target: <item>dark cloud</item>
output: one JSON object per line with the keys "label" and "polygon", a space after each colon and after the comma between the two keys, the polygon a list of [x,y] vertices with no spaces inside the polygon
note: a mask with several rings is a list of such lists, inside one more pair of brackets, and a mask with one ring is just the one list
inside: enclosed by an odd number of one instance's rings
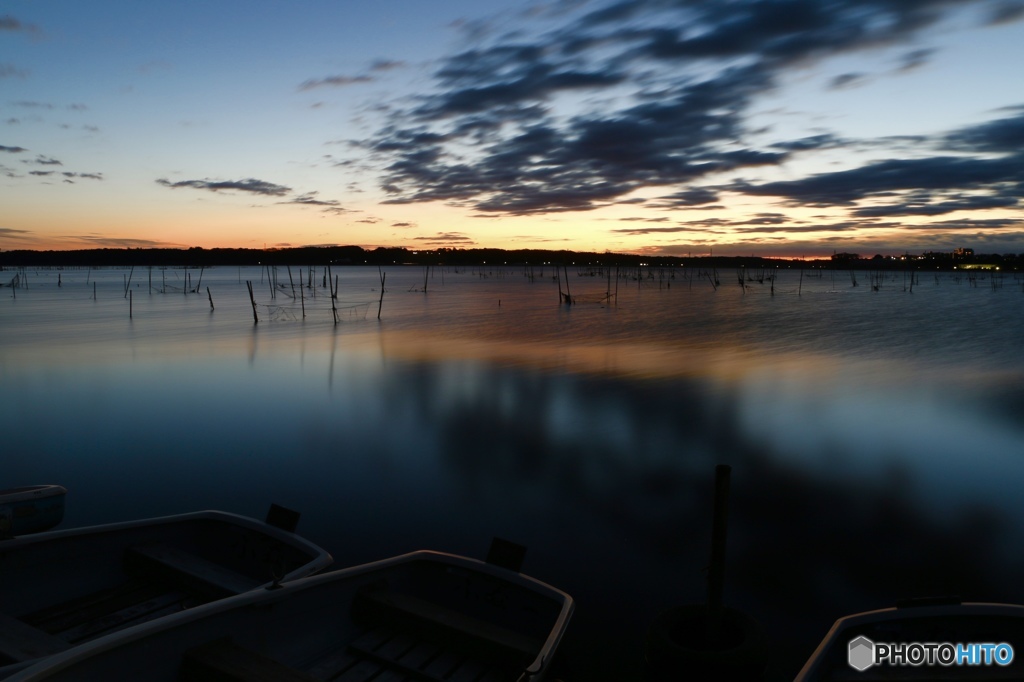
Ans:
{"label": "dark cloud", "polygon": [[345,76],[338,75],[334,76],[329,76],[319,79],[310,79],[302,83],[298,89],[301,91],[306,91],[322,87],[341,87],[358,84],[373,82],[372,77],[362,75],[358,76]]}
{"label": "dark cloud", "polygon": [[1001,119],[974,126],[964,128],[945,135],[944,145],[947,149],[974,152],[1015,153],[1024,150],[1024,113],[1015,117]]}
{"label": "dark cloud", "polygon": [[20,153],[28,150],[25,148],[18,146],[8,146],[0,145],[0,152],[15,153]]}
{"label": "dark cloud", "polygon": [[450,233],[438,233],[432,236],[423,236],[411,238],[414,241],[428,242],[431,245],[442,245],[452,243],[470,244],[475,242],[473,239],[461,233]]}
{"label": "dark cloud", "polygon": [[625,222],[666,222],[670,219],[664,216],[658,217],[641,217],[638,216],[634,217],[621,218],[617,220]]}
{"label": "dark cloud", "polygon": [[678,226],[672,227],[651,227],[629,228],[620,228],[611,230],[611,232],[620,234],[635,235],[667,234],[684,233],[719,234],[724,234],[724,232],[719,230],[714,230],[704,227]]}
{"label": "dark cloud", "polygon": [[845,73],[835,77],[828,83],[828,88],[834,90],[850,88],[863,84],[866,79],[865,74],[859,73]]}
{"label": "dark cloud", "polygon": [[[909,45],[955,12],[972,5],[1011,16],[1014,12],[995,0],[732,0],[623,0],[598,4],[564,4],[558,13],[539,12],[546,17],[560,17],[560,25],[534,41],[520,33],[477,30],[474,47],[444,58],[413,105],[391,111],[389,122],[363,145],[382,168],[381,183],[390,203],[441,201],[495,215],[522,215],[594,209],[621,201],[638,189],[655,186],[681,187],[719,173],[784,162],[792,152],[841,146],[844,142],[826,134],[759,148],[746,124],[755,98],[771,91],[789,70],[844,53]],[[871,163],[870,170],[890,172],[888,178],[872,179],[859,170],[761,186],[744,185],[741,190],[826,205],[849,204],[880,190],[902,171],[968,172],[969,158],[956,170],[953,157],[926,162],[894,160]],[[900,71],[926,63],[933,51],[923,48],[902,55]],[[586,114],[571,115],[557,105],[562,99],[590,99]],[[839,77],[832,85],[850,86],[862,76],[850,73]],[[837,185],[844,180],[855,184],[845,189]],[[968,180],[967,188],[988,181]],[[661,207],[671,207],[672,199],[662,199]],[[989,174],[1006,174],[989,165]],[[680,209],[691,205],[681,196]]]}
{"label": "dark cloud", "polygon": [[852,211],[852,215],[860,217],[875,217],[925,215],[939,215],[962,210],[979,210],[1014,207],[1019,203],[1017,197],[1005,196],[987,196],[966,197],[945,201],[920,203],[914,202],[899,204],[863,207]]}
{"label": "dark cloud", "polygon": [[4,64],[0,64],[0,78],[18,77],[23,78],[29,74],[29,71],[18,68],[12,64],[6,63]]}
{"label": "dark cloud", "polygon": [[919,159],[898,159],[881,161],[845,171],[813,175],[803,179],[765,183],[756,186],[737,183],[731,188],[745,194],[759,196],[776,196],[788,199],[791,203],[815,206],[849,206],[860,200],[874,196],[886,196],[892,193],[917,190],[962,190],[987,189],[1000,190],[1008,186],[1015,186],[1018,192],[1024,179],[1024,153],[1015,156],[995,159],[971,158],[948,156]]}
{"label": "dark cloud", "polygon": [[403,68],[406,66],[406,62],[401,61],[381,59],[382,60],[377,60],[370,66],[370,70],[376,72],[383,72]]}
{"label": "dark cloud", "polygon": [[1021,19],[1024,15],[1024,3],[1017,0],[1005,0],[1007,1],[997,3],[995,7],[991,10],[988,20],[990,24],[995,25],[1009,23]]}
{"label": "dark cloud", "polygon": [[61,161],[48,157],[41,155],[37,155],[36,159],[28,160],[22,160],[22,163],[30,164],[43,165],[63,165]]}
{"label": "dark cloud", "polygon": [[452,57],[434,76],[442,87],[448,90],[444,93],[430,97],[414,113],[419,119],[435,119],[487,111],[495,107],[505,107],[540,101],[558,92],[614,86],[626,79],[626,74],[603,71],[587,72],[545,61],[545,50],[537,46],[509,45],[483,50],[472,50]]}
{"label": "dark cloud", "polygon": [[47,176],[52,175],[55,171],[41,171],[36,170],[32,171],[28,171],[30,175],[41,176]]}
{"label": "dark cloud", "polygon": [[78,235],[65,237],[69,241],[86,243],[93,247],[100,248],[153,248],[181,246],[172,243],[154,240],[129,238],[114,237],[98,235]]}
{"label": "dark cloud", "polygon": [[917,49],[904,54],[901,59],[901,63],[897,70],[901,72],[907,72],[921,67],[927,63],[935,52],[935,49]]}
{"label": "dark cloud", "polygon": [[849,141],[834,135],[826,133],[791,140],[772,143],[771,148],[780,149],[792,152],[796,152],[835,148],[847,146],[851,144]]}
{"label": "dark cloud", "polygon": [[315,198],[319,192],[313,191],[298,195],[287,201],[278,203],[291,204],[296,204],[331,207],[339,207],[341,203],[336,200],[323,200]]}
{"label": "dark cloud", "polygon": [[934,221],[917,225],[906,225],[904,229],[917,230],[967,230],[990,229],[999,229],[1024,226],[1024,221],[1017,219],[970,219],[966,218],[957,220]]}
{"label": "dark cloud", "polygon": [[393,227],[399,227],[403,228],[416,227],[415,223],[407,222],[396,222],[391,225]]}
{"label": "dark cloud", "polygon": [[39,32],[38,27],[32,24],[24,24],[17,19],[10,15],[0,16],[0,30],[31,33],[31,34],[35,34]]}
{"label": "dark cloud", "polygon": [[231,190],[247,192],[255,194],[271,196],[283,196],[290,192],[291,188],[261,180],[250,178],[236,181],[188,180],[172,182],[166,179],[156,179],[157,183],[173,189],[185,187],[207,190],[215,192],[226,190]]}
{"label": "dark cloud", "polygon": [[31,233],[26,230],[0,227],[0,237],[17,239],[26,238],[22,235],[27,235]]}
{"label": "dark cloud", "polygon": [[660,12],[667,17],[674,13],[676,21],[642,31],[634,30],[629,38],[642,40],[636,55],[672,60],[751,58],[775,68],[855,50],[895,44],[909,39],[937,23],[958,5],[979,4],[970,0],[915,0],[903,2],[888,0],[835,0],[825,3],[818,0],[740,0],[733,2],[698,0],[674,2],[626,0],[599,20],[592,19],[593,24],[614,27],[606,38],[622,32],[616,27],[625,18],[636,19],[642,14]]}
{"label": "dark cloud", "polygon": [[482,159],[463,163],[445,148],[452,141],[467,141],[458,129],[444,136],[421,127],[383,131],[370,149],[392,158],[384,179],[384,188],[393,195],[392,204],[441,199],[469,204],[482,211],[507,214],[524,214],[594,209],[609,203],[642,186],[685,183],[711,174],[751,166],[777,164],[786,157],[786,152],[763,152],[750,149],[722,149],[742,136],[740,113],[752,94],[764,86],[761,73],[747,69],[731,69],[710,80],[689,83],[658,100],[641,102],[610,116],[601,113],[575,117],[563,127],[550,120],[521,125],[517,133],[485,143]]}

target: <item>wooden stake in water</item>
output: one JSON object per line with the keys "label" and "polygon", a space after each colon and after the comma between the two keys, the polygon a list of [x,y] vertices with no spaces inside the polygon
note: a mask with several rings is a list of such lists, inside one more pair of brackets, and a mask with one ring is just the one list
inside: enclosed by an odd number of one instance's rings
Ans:
{"label": "wooden stake in water", "polygon": [[378,313],[377,318],[379,320],[381,316],[382,303],[385,287],[385,283],[386,273],[383,273],[379,267],[379,273],[381,285],[381,291],[379,301]]}
{"label": "wooden stake in water", "polygon": [[714,507],[711,554],[708,572],[708,641],[715,642],[719,637],[722,617],[726,543],[728,512],[728,502],[731,467],[727,465],[717,465],[715,471]]}
{"label": "wooden stake in water", "polygon": [[302,310],[302,314],[303,320],[306,316],[304,306],[304,291],[302,285],[302,271],[300,267],[299,273],[300,289],[299,287],[300,293],[300,298]]}
{"label": "wooden stake in water", "polygon": [[130,319],[132,319],[132,293],[129,289],[128,293],[129,303]]}
{"label": "wooden stake in water", "polygon": [[251,281],[247,280],[247,285],[250,296],[250,301],[251,301],[254,319],[254,324],[258,324],[257,307],[256,303],[254,299],[253,288]]}
{"label": "wooden stake in water", "polygon": [[327,269],[327,278],[328,282],[331,286],[330,294],[333,318],[336,325],[338,321],[338,316],[336,307],[337,287],[337,276],[332,281],[331,276],[330,267],[328,264]]}
{"label": "wooden stake in water", "polygon": [[212,295],[210,291],[209,287],[206,287],[209,299],[210,306],[212,312],[214,309],[214,304],[212,300]]}

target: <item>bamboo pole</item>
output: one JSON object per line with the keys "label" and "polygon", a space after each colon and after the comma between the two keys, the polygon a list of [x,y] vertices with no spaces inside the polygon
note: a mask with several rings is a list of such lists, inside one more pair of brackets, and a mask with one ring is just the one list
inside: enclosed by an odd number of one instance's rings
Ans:
{"label": "bamboo pole", "polygon": [[383,298],[384,295],[386,274],[381,271],[379,266],[379,272],[381,284],[381,291],[379,301],[378,313],[377,318],[379,320],[381,315],[381,311]]}
{"label": "bamboo pole", "polygon": [[208,286],[206,289],[208,294],[210,306],[212,312],[214,309],[214,304],[212,299],[212,295]]}
{"label": "bamboo pole", "polygon": [[251,301],[254,319],[254,324],[258,323],[257,306],[254,297],[252,282],[248,280],[246,281]]}
{"label": "bamboo pole", "polygon": [[336,325],[338,322],[338,316],[336,307],[337,285],[337,278],[331,279],[332,277],[329,264],[327,267],[327,280],[331,287],[330,293],[333,319]]}

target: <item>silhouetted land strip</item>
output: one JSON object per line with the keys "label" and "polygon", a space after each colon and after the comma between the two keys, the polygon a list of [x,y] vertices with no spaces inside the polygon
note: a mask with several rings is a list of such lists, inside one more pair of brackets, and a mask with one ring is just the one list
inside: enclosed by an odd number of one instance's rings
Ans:
{"label": "silhouetted land strip", "polygon": [[818,260],[793,260],[752,256],[658,256],[612,253],[580,252],[561,250],[446,249],[413,251],[403,248],[378,248],[370,250],[357,246],[324,246],[266,250],[237,248],[139,249],[95,249],[60,251],[12,250],[0,251],[0,267],[58,267],[205,266],[298,265],[328,263],[339,265],[393,265],[397,264],[450,266],[568,264],[575,265],[728,268],[819,268],[843,270],[949,270],[966,265],[985,264],[1006,271],[1024,271],[1024,254],[974,254],[965,257],[942,253],[927,253],[921,256],[852,258],[845,254]]}

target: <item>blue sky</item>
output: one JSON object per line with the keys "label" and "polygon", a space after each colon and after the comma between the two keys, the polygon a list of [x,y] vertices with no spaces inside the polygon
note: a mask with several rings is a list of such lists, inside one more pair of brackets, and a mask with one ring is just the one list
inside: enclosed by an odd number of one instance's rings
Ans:
{"label": "blue sky", "polygon": [[826,255],[838,251],[897,253],[970,247],[980,252],[1024,252],[1020,202],[1024,189],[1024,4],[1015,0],[553,0],[537,2],[157,2],[51,2],[0,3],[0,249],[108,246],[276,246],[322,244],[580,249],[676,254]]}

